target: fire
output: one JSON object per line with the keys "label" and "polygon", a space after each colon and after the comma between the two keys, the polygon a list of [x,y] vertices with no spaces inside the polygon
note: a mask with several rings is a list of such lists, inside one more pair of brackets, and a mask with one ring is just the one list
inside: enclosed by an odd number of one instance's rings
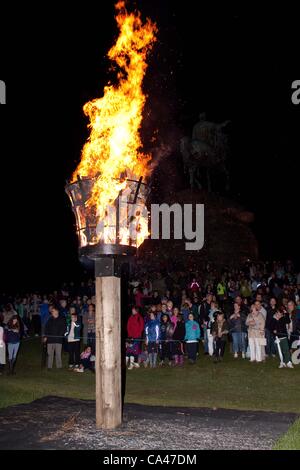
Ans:
{"label": "fire", "polygon": [[[121,191],[126,194],[132,185],[129,180],[136,180],[149,176],[149,162],[152,156],[142,152],[142,144],[139,132],[141,126],[143,110],[146,98],[141,86],[147,67],[147,55],[155,41],[156,25],[149,19],[143,24],[139,13],[128,13],[125,8],[125,1],[119,1],[116,5],[117,14],[116,19],[119,31],[119,35],[116,42],[108,52],[109,59],[115,62],[119,68],[117,85],[105,85],[103,96],[86,103],[83,108],[85,114],[89,119],[90,135],[82,150],[81,160],[73,176],[73,183],[78,177],[85,178],[90,178],[93,182],[86,204],[86,209],[91,217],[96,218],[97,228],[93,242],[115,243],[116,239],[115,231],[110,228],[114,227],[115,213],[111,210]],[[137,247],[148,234],[148,225],[141,206],[135,215],[138,225],[136,241]],[[123,223],[120,229],[120,243],[128,244],[130,236],[126,222],[131,215],[124,212],[123,217]]]}

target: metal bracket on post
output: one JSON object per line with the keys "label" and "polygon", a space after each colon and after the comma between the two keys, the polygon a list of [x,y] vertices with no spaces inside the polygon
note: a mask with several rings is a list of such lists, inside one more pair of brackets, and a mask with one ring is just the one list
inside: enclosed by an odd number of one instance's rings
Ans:
{"label": "metal bracket on post", "polygon": [[113,257],[105,256],[107,257],[99,258],[95,259],[95,276],[98,277],[108,277],[110,276],[121,277],[121,268],[122,264],[121,260],[117,257]]}

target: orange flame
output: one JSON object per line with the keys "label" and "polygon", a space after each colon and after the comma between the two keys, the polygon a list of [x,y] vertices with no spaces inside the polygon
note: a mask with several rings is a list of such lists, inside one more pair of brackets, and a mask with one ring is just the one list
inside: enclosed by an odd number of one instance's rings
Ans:
{"label": "orange flame", "polygon": [[[89,199],[86,204],[92,214],[97,214],[98,221],[104,217],[108,207],[113,204],[119,194],[127,185],[126,178],[138,180],[141,176],[145,177],[149,176],[149,162],[151,155],[141,152],[142,144],[139,132],[142,120],[142,114],[146,98],[142,89],[142,83],[147,67],[146,59],[148,52],[155,41],[156,25],[149,19],[143,24],[139,13],[127,13],[124,1],[119,1],[116,5],[117,14],[116,19],[119,30],[119,36],[114,46],[108,51],[108,57],[117,64],[120,69],[118,76],[118,84],[105,86],[103,96],[86,103],[83,108],[84,112],[89,118],[90,135],[82,151],[81,160],[73,176],[73,182],[78,176],[94,178],[94,182]],[[146,224],[142,222],[141,227]]]}

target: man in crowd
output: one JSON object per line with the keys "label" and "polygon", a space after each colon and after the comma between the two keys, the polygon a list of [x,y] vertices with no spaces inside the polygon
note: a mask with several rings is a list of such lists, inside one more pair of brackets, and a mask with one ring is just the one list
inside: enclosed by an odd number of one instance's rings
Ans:
{"label": "man in crowd", "polygon": [[48,365],[48,370],[52,369],[53,363],[54,355],[55,353],[56,364],[56,368],[62,368],[62,361],[61,356],[63,339],[66,332],[67,327],[65,318],[59,315],[59,311],[57,307],[53,306],[51,310],[51,315],[47,322],[45,326],[45,335],[44,342],[47,343]]}

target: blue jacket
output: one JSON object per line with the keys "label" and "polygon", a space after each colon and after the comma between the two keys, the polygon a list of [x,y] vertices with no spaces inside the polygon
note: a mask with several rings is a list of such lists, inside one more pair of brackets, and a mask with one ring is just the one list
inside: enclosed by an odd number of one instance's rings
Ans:
{"label": "blue jacket", "polygon": [[157,320],[149,320],[146,325],[145,330],[146,337],[149,343],[150,342],[156,342],[158,339],[159,341],[159,329],[160,331],[159,325],[159,321]]}
{"label": "blue jacket", "polygon": [[40,306],[40,310],[41,324],[44,325],[45,325],[50,316],[49,309],[49,304],[47,303],[42,303]]}
{"label": "blue jacket", "polygon": [[185,324],[185,341],[196,341],[200,339],[200,328],[198,322],[197,322],[193,320],[188,320]]}

